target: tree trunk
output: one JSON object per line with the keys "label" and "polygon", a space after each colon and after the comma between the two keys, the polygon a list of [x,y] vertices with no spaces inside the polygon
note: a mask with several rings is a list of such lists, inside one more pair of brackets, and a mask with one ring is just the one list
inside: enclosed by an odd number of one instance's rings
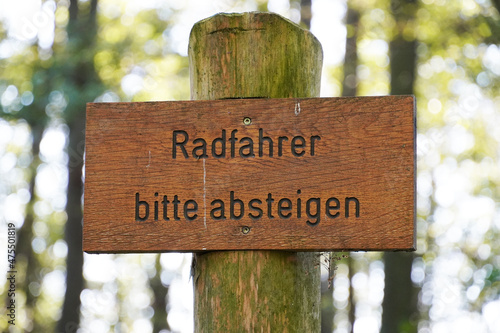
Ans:
{"label": "tree trunk", "polygon": [[[189,52],[191,83],[191,95],[193,99],[255,98],[315,97],[319,95],[322,55],[321,45],[311,34],[276,14],[264,13],[246,13],[242,14],[220,14],[199,22],[194,26],[190,36]],[[194,308],[195,332],[320,332],[320,267],[318,254],[274,251],[227,251],[194,254],[193,261],[195,303]]]}
{"label": "tree trunk", "polygon": [[334,318],[335,310],[333,302],[333,288],[330,284],[331,282],[327,280],[321,282],[321,304],[322,302],[321,311],[321,333],[332,333],[334,330]]}
{"label": "tree trunk", "polygon": [[[348,3],[348,5],[346,16],[346,26],[347,30],[346,43],[346,48],[343,68],[344,72],[342,95],[343,97],[356,96],[358,83],[357,74],[358,59],[357,52],[357,43],[359,19],[359,12],[352,7],[352,3]],[[352,280],[354,275],[354,259],[350,256],[347,260],[349,275],[348,275],[350,284],[349,287],[349,304],[348,315],[350,326],[350,332],[353,332],[353,329],[355,321],[355,310],[354,289],[352,284]]]}
{"label": "tree trunk", "polygon": [[30,290],[28,286],[32,283],[41,285],[43,278],[40,271],[41,266],[32,250],[33,231],[32,230],[35,217],[34,207],[37,200],[35,192],[35,185],[37,169],[41,163],[39,155],[39,149],[44,129],[42,125],[31,122],[31,130],[33,139],[32,144],[32,149],[33,161],[30,166],[30,179],[29,186],[30,200],[26,207],[26,214],[23,225],[18,232],[18,238],[16,250],[16,261],[17,269],[21,272],[21,267],[25,270],[24,275],[24,279],[20,279],[18,283],[17,288],[24,291],[26,295],[25,308],[27,316],[27,320],[32,322],[26,324],[26,327],[37,327],[35,320],[36,298]]}
{"label": "tree trunk", "polygon": [[308,29],[312,28],[311,27],[312,11],[312,5],[311,0],[301,0],[300,3],[301,23]]}
{"label": "tree trunk", "polygon": [[342,96],[357,96],[357,84],[358,86],[357,73],[358,60],[357,53],[357,30],[358,32],[359,15],[358,11],[353,8],[349,3],[346,16],[346,26],[347,30],[345,58],[343,67],[344,73]]}
{"label": "tree trunk", "polygon": [[[417,296],[417,292],[411,280],[412,263],[414,257],[413,253],[395,252],[385,252],[384,256],[385,274],[385,283],[381,333],[402,332],[416,332]],[[396,35],[389,45],[391,77],[391,95],[413,94],[413,89],[416,61],[416,40],[403,37],[404,26],[414,20],[415,10],[415,2],[411,0],[392,0],[391,5],[398,30]]]}
{"label": "tree trunk", "polygon": [[[65,239],[68,245],[67,263],[66,290],[63,308],[62,316],[58,324],[58,332],[76,332],[79,326],[80,310],[80,294],[83,289],[83,274],[82,270],[83,266],[82,237],[82,210],[81,206],[82,184],[82,170],[83,164],[82,155],[76,153],[75,156],[70,156],[69,177],[68,184],[67,203],[66,210],[68,217],[65,230]],[[83,137],[84,123],[82,119],[81,125],[74,123],[70,125],[69,143],[68,150],[73,153],[83,149]]]}
{"label": "tree trunk", "polygon": [[149,283],[154,295],[154,299],[152,305],[154,312],[152,319],[153,328],[153,332],[159,332],[162,330],[171,331],[167,321],[167,313],[166,309],[167,303],[167,298],[169,287],[163,285],[161,280],[162,266],[160,260],[161,256],[158,253],[156,256],[155,265],[156,273],[154,277],[150,278]]}
{"label": "tree trunk", "polygon": [[65,115],[67,124],[69,128],[69,140],[68,149],[69,161],[68,165],[69,173],[66,210],[68,218],[65,228],[65,239],[68,246],[68,252],[66,262],[66,289],[61,318],[58,323],[58,332],[76,332],[79,326],[80,316],[80,294],[84,287],[83,270],[82,229],[82,221],[83,217],[81,201],[83,191],[82,174],[85,139],[85,103],[94,99],[100,92],[98,79],[94,69],[92,48],[95,41],[97,28],[96,23],[97,0],[90,0],[89,9],[86,17],[80,14],[78,0],[71,0],[69,9],[68,36],[68,43],[66,51],[66,57],[75,57],[76,61],[61,65],[68,67],[64,86],[62,88],[69,100]]}

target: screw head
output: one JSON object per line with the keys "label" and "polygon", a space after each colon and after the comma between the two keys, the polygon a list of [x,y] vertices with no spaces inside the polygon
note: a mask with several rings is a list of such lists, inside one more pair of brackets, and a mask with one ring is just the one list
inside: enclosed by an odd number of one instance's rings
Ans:
{"label": "screw head", "polygon": [[249,233],[251,228],[247,226],[243,226],[242,228],[242,232],[243,234],[247,234]]}
{"label": "screw head", "polygon": [[250,125],[252,122],[251,118],[247,117],[246,116],[243,120],[243,124],[246,125]]}

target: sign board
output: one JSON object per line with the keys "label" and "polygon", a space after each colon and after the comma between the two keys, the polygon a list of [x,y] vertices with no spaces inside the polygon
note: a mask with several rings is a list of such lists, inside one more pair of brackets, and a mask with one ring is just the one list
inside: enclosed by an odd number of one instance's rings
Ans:
{"label": "sign board", "polygon": [[260,99],[127,103],[90,103],[87,108],[83,246],[84,251],[94,253],[236,250],[282,250],[305,251],[340,250],[415,250],[415,102],[413,96],[386,96],[379,97],[285,99]]}

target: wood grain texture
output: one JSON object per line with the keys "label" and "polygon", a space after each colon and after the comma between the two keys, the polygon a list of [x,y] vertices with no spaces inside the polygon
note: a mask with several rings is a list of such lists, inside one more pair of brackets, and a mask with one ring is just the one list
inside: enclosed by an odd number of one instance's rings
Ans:
{"label": "wood grain texture", "polygon": [[[306,251],[333,250],[413,250],[415,245],[415,221],[414,98],[409,96],[288,99],[253,99],[202,101],[129,103],[97,103],[88,105],[85,192],[84,250],[90,252],[139,252],[237,250],[283,250]],[[212,156],[212,141],[219,138],[214,154],[222,155],[223,130],[226,148],[224,158]],[[175,150],[173,132],[183,131],[189,136],[177,134]],[[165,215],[163,201],[165,195],[169,201]],[[273,140],[273,156],[270,157],[269,140]],[[148,202],[149,214],[146,220],[145,204],[137,202]],[[243,124],[246,117],[251,118],[251,125]],[[175,195],[178,201],[176,215],[174,209]],[[262,144],[262,157],[259,156],[259,140]],[[185,148],[188,158],[184,157],[181,146]],[[207,144],[203,152],[203,141],[196,139],[202,138]],[[219,211],[222,201],[225,212]],[[231,132],[236,139],[231,144]]]}
{"label": "wood grain texture", "polygon": [[[361,112],[355,107],[370,100],[358,100],[353,104],[348,100],[304,99],[319,96],[322,51],[319,42],[308,32],[277,15],[268,13],[246,13],[242,14],[220,14],[197,23],[191,32],[189,50],[192,99],[260,98],[294,98],[285,100],[239,100],[198,102],[89,105],[84,232],[84,250],[94,252],[200,251],[193,255],[195,332],[232,332],[249,331],[272,332],[320,332],[320,266],[318,253],[290,251],[357,247],[366,249],[393,242],[391,249],[407,249],[414,245],[413,215],[395,214],[405,218],[390,227],[395,217],[392,212],[372,223],[365,215],[365,197],[361,198],[360,220],[343,223],[340,218],[328,222],[324,217],[315,227],[308,226],[302,218],[275,219],[205,220],[205,206],[210,207],[210,199],[219,196],[227,202],[230,190],[241,200],[259,197],[262,201],[271,192],[275,198],[288,197],[295,200],[299,188],[301,198],[351,195],[352,186],[378,188],[377,183],[392,193],[396,185],[410,180],[415,164],[393,183],[391,178],[396,170],[390,169],[380,176],[386,180],[370,178],[377,163],[384,159],[376,154],[387,154],[386,149],[377,149],[375,142],[359,135],[366,132],[374,141],[383,132],[378,117],[392,122],[391,132],[402,138],[382,143],[388,149],[412,139],[406,136],[412,129],[397,127],[407,121],[406,107],[384,105],[381,116],[367,109]],[[259,127],[270,137],[322,134],[315,156],[292,156],[289,146],[282,156],[247,158],[188,158],[174,167],[168,163],[169,140],[173,130],[180,129],[189,133],[190,137],[216,138],[224,128],[229,136],[233,129],[238,129],[238,138],[258,136]],[[154,193],[192,197],[198,202],[200,216],[192,221],[153,221],[136,223],[134,216],[135,195],[138,191],[154,200]],[[375,159],[374,166],[352,166],[344,156],[359,157],[352,151],[367,144],[362,156]],[[408,163],[408,150],[399,148],[389,157],[403,164]],[[409,212],[414,206],[414,199],[407,199],[411,190],[399,188],[407,206],[398,210]],[[261,249],[266,248],[286,251],[207,251],[211,249]],[[99,161],[92,161],[92,149],[104,151]],[[384,200],[369,196],[378,204],[371,209],[376,211]],[[394,101],[406,105],[413,98],[405,97]],[[243,125],[243,117],[251,117],[251,125]],[[141,152],[137,157],[130,152],[131,148]],[[347,136],[355,139],[344,144]],[[352,176],[347,168],[354,169]]]}
{"label": "wood grain texture", "polygon": [[257,98],[319,97],[322,59],[323,55],[320,43],[311,33],[279,15],[271,13],[244,13],[242,14],[219,14],[201,21],[194,25],[190,35],[189,51],[191,86],[191,99]]}
{"label": "wood grain texture", "polygon": [[[195,24],[190,35],[189,52],[192,99],[210,99],[264,97],[276,98],[291,97],[319,97],[322,60],[322,51],[320,43],[312,34],[278,15],[270,13],[244,13],[240,14],[219,14]],[[243,330],[258,332],[320,332],[320,272],[318,252],[261,251],[228,251],[198,252],[193,254],[194,290],[194,312],[195,332],[239,332]]]}
{"label": "wood grain texture", "polygon": [[319,288],[320,278],[319,274],[320,268],[319,253],[307,252],[263,251],[216,251],[196,255],[196,272],[194,277],[195,295],[195,332],[320,332],[320,295]]}

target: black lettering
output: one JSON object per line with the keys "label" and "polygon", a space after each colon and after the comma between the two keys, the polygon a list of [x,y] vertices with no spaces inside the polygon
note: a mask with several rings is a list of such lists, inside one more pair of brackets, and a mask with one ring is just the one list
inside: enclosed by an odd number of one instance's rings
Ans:
{"label": "black lettering", "polygon": [[234,158],[235,156],[235,144],[238,139],[235,136],[235,135],[238,130],[234,129],[235,130],[232,130],[230,139],[228,140],[231,144],[231,158]]}
{"label": "black lettering", "polygon": [[[332,215],[331,210],[339,210],[340,208],[340,203],[338,199],[334,197],[330,197],[326,202],[326,215],[331,218],[335,218],[339,216],[339,214],[341,213],[337,212],[333,214]],[[333,207],[331,204],[332,200],[335,204]]]}
{"label": "black lettering", "polygon": [[268,153],[269,152],[268,156],[271,157],[273,157],[273,141],[270,137],[264,136],[263,135],[263,130],[261,127],[259,130],[259,157],[263,157],[264,153],[263,150],[264,142],[267,142],[268,144],[269,149]]}
{"label": "black lettering", "polygon": [[[139,193],[136,193],[135,198],[136,196],[135,213],[135,217],[136,221],[145,221],[148,219],[149,215],[149,204],[145,201],[140,201],[139,198]],[[145,207],[145,213],[143,217],[140,216],[140,207],[141,205]]]}
{"label": "black lettering", "polygon": [[174,206],[174,219],[178,221],[179,220],[180,220],[178,213],[178,205],[180,202],[177,195],[174,195],[174,200],[172,202]]}
{"label": "black lettering", "polygon": [[[304,155],[305,151],[303,148],[305,148],[305,139],[301,136],[296,136],[292,139],[291,146],[292,154],[295,156],[300,156]],[[297,148],[302,148],[302,151],[298,152],[297,153]],[[297,141],[300,141],[300,143],[297,143]]]}
{"label": "black lettering", "polygon": [[[312,226],[316,226],[320,221],[320,198],[311,198],[307,200],[306,205],[306,213],[309,219],[317,219],[313,222],[307,220],[307,225]],[[315,212],[314,215],[311,211],[311,203],[315,203]]]}
{"label": "black lettering", "polygon": [[[157,221],[158,221],[158,202],[156,199],[154,202],[154,220]],[[158,192],[155,192],[155,197],[158,197]]]}
{"label": "black lettering", "polygon": [[[301,197],[297,198],[297,218],[301,218],[301,198],[299,198]],[[301,190],[299,188],[297,191],[297,195],[300,195],[301,194]]]}
{"label": "black lettering", "polygon": [[355,216],[358,217],[360,216],[360,203],[358,199],[354,197],[346,197],[345,200],[345,217],[348,218],[349,216],[349,203],[352,201],[356,202],[355,203]]}
{"label": "black lettering", "polygon": [[266,200],[268,208],[267,213],[268,218],[271,219],[275,217],[272,214],[272,204],[274,201],[274,200],[271,193],[268,193],[268,196]]}
{"label": "black lettering", "polygon": [[[225,158],[226,156],[226,130],[223,129],[222,132],[222,136],[214,139],[212,142],[212,156],[215,158]],[[219,141],[221,145],[221,153],[219,154],[217,154],[217,148],[216,146]]]}
{"label": "black lettering", "polygon": [[282,156],[283,151],[282,146],[283,141],[288,141],[288,137],[284,136],[280,136],[278,139],[278,156]]}
{"label": "black lettering", "polygon": [[167,204],[170,203],[170,202],[165,194],[161,203],[163,204],[163,220],[168,221],[170,220],[167,213]]}
{"label": "black lettering", "polygon": [[[193,144],[197,144],[200,143],[200,145],[193,148],[192,154],[194,158],[198,158],[196,159],[202,158],[206,158],[208,157],[207,152],[207,145],[206,141],[202,138],[195,138],[197,139],[193,140]],[[201,154],[198,153],[198,151],[201,151]]]}
{"label": "black lettering", "polygon": [[[186,220],[191,221],[192,221],[197,218],[197,214],[189,215],[189,213],[196,213],[198,209],[198,205],[196,201],[194,200],[187,200],[184,205],[184,216]],[[191,208],[188,206],[190,205],[194,206]]]}
{"label": "black lettering", "polygon": [[253,215],[252,213],[247,214],[253,219],[259,219],[262,217],[263,213],[262,209],[259,207],[254,205],[254,204],[258,204],[261,205],[262,203],[262,201],[258,199],[251,199],[249,202],[249,209],[258,212],[257,215]]}
{"label": "black lettering", "polygon": [[311,146],[310,155],[313,156],[315,155],[315,141],[318,141],[322,138],[319,136],[311,136]]}
{"label": "black lettering", "polygon": [[[226,150],[228,143],[230,146],[230,158],[235,158],[238,149],[239,157],[245,158],[256,157],[256,153],[254,145],[255,141],[253,137],[243,137],[241,140],[236,137],[238,130],[232,129],[228,139],[227,136],[227,130],[221,129],[221,136],[217,137],[210,142],[203,138],[195,138],[193,141],[194,148],[189,147],[191,154],[187,151],[189,143],[189,136],[187,132],[183,130],[176,130],[172,132],[172,158],[176,159],[181,152],[185,159],[191,155],[197,159],[209,157],[208,149],[211,149],[211,156],[215,158],[226,158]],[[302,135],[297,135],[290,139],[286,136],[277,136],[277,156],[281,157],[285,154],[286,144],[290,140],[290,147],[292,155],[298,157],[305,155],[307,147],[308,148],[306,139]],[[274,157],[274,144],[273,137],[264,135],[264,130],[259,127],[258,144],[258,157],[267,156]],[[310,135],[310,155],[314,157],[317,152],[317,142],[321,140],[320,135]],[[211,144],[211,147],[207,146]]]}
{"label": "black lettering", "polygon": [[[172,158],[176,160],[177,152],[177,146],[179,146],[180,147],[184,157],[188,159],[188,154],[185,148],[185,145],[189,138],[189,137],[186,131],[180,130],[175,130],[177,131],[173,131],[172,148]],[[178,134],[182,134],[184,136],[184,140],[182,142],[178,142],[177,140],[177,136]]]}
{"label": "black lettering", "polygon": [[[225,212],[224,203],[223,201],[219,199],[216,199],[211,202],[212,207],[213,206],[216,204],[220,204],[218,205],[220,206],[212,208],[210,214],[211,218],[215,220],[224,220],[226,219]],[[219,214],[220,215],[216,216],[215,212],[219,212]]]}
{"label": "black lettering", "polygon": [[[242,201],[242,200],[234,198],[234,191],[230,191],[230,219],[238,220],[242,218],[244,214],[244,205]],[[239,215],[236,215],[235,212],[235,204],[238,204],[239,206]]]}
{"label": "black lettering", "polygon": [[[290,199],[286,198],[283,198],[278,201],[278,214],[280,217],[281,218],[289,218],[291,215],[292,203]],[[284,212],[289,212],[286,214],[282,213]]]}
{"label": "black lettering", "polygon": [[[254,141],[250,138],[248,137],[244,137],[240,140],[240,144],[241,143],[245,142],[243,141],[248,142],[248,143],[240,147],[239,152],[240,156],[245,158],[250,157],[254,157],[253,142]],[[248,149],[248,152],[246,153],[242,152],[246,149]]]}

